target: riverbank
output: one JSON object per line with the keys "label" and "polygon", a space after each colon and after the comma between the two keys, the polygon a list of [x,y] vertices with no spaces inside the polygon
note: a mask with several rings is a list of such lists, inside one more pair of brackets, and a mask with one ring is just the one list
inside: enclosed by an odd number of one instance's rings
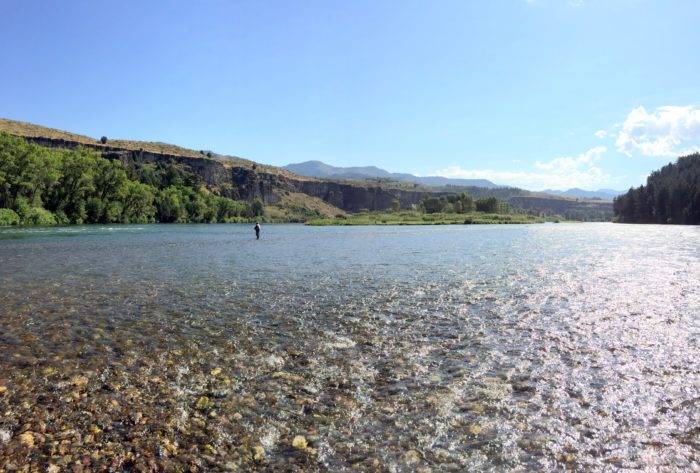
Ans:
{"label": "riverbank", "polygon": [[464,214],[446,213],[436,213],[430,214],[406,211],[407,212],[367,212],[327,218],[314,219],[307,221],[305,225],[321,226],[337,225],[341,226],[350,225],[443,225],[466,224],[521,224],[544,223],[547,219],[521,214],[497,214],[478,212],[473,212]]}

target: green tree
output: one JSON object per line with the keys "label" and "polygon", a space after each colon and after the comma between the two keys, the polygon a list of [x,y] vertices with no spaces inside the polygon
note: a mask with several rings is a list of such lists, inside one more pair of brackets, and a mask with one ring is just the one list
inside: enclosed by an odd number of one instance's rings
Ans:
{"label": "green tree", "polygon": [[436,197],[431,197],[423,200],[421,205],[426,213],[437,213],[442,212],[443,207],[445,203]]}
{"label": "green tree", "polygon": [[186,222],[187,217],[187,213],[184,205],[182,196],[178,188],[174,187],[168,187],[159,193],[157,204],[157,209],[158,221],[166,223],[179,223]]}
{"label": "green tree", "polygon": [[189,222],[198,223],[206,222],[205,217],[207,214],[207,201],[201,193],[192,191],[190,189],[187,201],[185,205],[187,212]]}
{"label": "green tree", "polygon": [[85,207],[87,217],[87,221],[91,223],[102,223],[106,221],[106,207],[104,202],[98,197],[91,197],[87,199]]}
{"label": "green tree", "polygon": [[156,165],[149,163],[144,163],[146,164],[141,164],[136,172],[136,178],[141,182],[152,186],[158,188],[162,187],[163,183],[162,178],[162,171],[156,167]]}
{"label": "green tree", "polygon": [[217,222],[227,222],[237,217],[243,216],[247,211],[245,204],[225,197],[219,197],[217,200]]}
{"label": "green tree", "polygon": [[217,203],[218,197],[211,193],[207,192],[206,193],[202,192],[206,205],[206,209],[204,215],[204,222],[209,223],[215,223],[219,220],[217,218],[218,212],[218,208]]}
{"label": "green tree", "polygon": [[47,226],[56,225],[57,223],[55,216],[49,211],[42,208],[33,207],[26,213],[22,221],[22,225]]}
{"label": "green tree", "polygon": [[121,188],[119,193],[122,206],[122,222],[127,223],[149,223],[154,221],[156,213],[156,209],[154,205],[154,190],[151,186],[135,181],[127,181]]}
{"label": "green tree", "polygon": [[497,213],[499,206],[499,201],[494,197],[487,197],[485,198],[480,198],[476,200],[475,204],[476,210],[480,212],[491,213]]}
{"label": "green tree", "polygon": [[10,209],[0,208],[0,226],[6,226],[19,225],[20,219],[17,213]]}
{"label": "green tree", "polygon": [[258,199],[256,199],[250,204],[248,212],[249,216],[249,217],[253,217],[262,216],[264,212],[264,206],[262,202]]}
{"label": "green tree", "polygon": [[48,206],[56,211],[62,211],[72,223],[80,224],[86,221],[87,216],[86,205],[87,199],[95,193],[94,172],[98,165],[99,157],[93,152],[81,148],[71,151],[63,152],[61,157],[60,176],[56,185],[52,187]]}
{"label": "green tree", "polygon": [[462,213],[467,213],[475,211],[475,206],[474,199],[468,194],[464,192],[460,194],[459,199]]}
{"label": "green tree", "polygon": [[49,150],[4,133],[0,133],[0,206],[10,208],[15,205],[14,199],[21,197],[26,198],[32,206],[41,206],[43,195],[56,181],[59,177],[58,162],[54,154]]}

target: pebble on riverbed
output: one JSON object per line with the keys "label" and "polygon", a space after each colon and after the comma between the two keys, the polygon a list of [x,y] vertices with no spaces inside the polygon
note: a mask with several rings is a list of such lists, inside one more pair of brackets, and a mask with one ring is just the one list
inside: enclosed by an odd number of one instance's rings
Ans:
{"label": "pebble on riverbed", "polygon": [[263,447],[261,446],[257,446],[253,447],[253,459],[256,461],[260,462],[264,460],[265,458],[265,451]]}
{"label": "pebble on riverbed", "polygon": [[413,449],[406,452],[403,457],[404,461],[409,465],[415,465],[421,462],[421,456],[419,452]]}
{"label": "pebble on riverbed", "polygon": [[29,448],[33,448],[35,444],[34,435],[32,432],[25,432],[19,435],[19,437],[20,443],[25,446]]}
{"label": "pebble on riverbed", "polygon": [[307,449],[308,445],[307,441],[304,436],[298,435],[293,438],[292,442],[292,446],[297,449],[302,451]]}

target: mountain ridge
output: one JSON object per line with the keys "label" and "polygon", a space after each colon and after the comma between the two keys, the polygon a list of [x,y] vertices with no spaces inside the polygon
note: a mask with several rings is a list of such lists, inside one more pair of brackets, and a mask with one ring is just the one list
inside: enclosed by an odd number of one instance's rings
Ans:
{"label": "mountain ridge", "polygon": [[625,192],[612,189],[607,189],[603,188],[593,191],[577,188],[571,188],[565,191],[559,190],[555,190],[547,189],[540,192],[557,196],[571,197],[581,199],[597,199],[611,201],[616,197],[624,193]]}
{"label": "mountain ridge", "polygon": [[[376,166],[354,166],[346,167],[330,165],[319,160],[311,160],[297,163],[291,163],[281,167],[298,175],[323,179],[348,179],[352,180],[385,179],[418,184],[431,187],[455,186],[460,187],[478,187],[492,189],[511,187],[500,185],[485,179],[471,179],[449,178],[441,176],[418,176],[407,173],[400,173],[390,172]],[[547,194],[553,196],[578,199],[589,199],[611,201],[617,196],[625,192],[612,189],[587,190],[578,188],[572,188],[565,190],[555,190],[549,189],[541,191],[530,191],[539,194]]]}
{"label": "mountain ridge", "polygon": [[448,178],[440,176],[417,176],[407,173],[396,173],[390,172],[376,166],[363,166],[343,167],[333,166],[318,160],[311,160],[298,163],[291,163],[282,167],[287,170],[304,176],[320,178],[347,179],[389,179],[404,182],[411,182],[428,186],[440,186],[451,185],[469,187],[497,188],[502,187],[486,179],[464,179]]}

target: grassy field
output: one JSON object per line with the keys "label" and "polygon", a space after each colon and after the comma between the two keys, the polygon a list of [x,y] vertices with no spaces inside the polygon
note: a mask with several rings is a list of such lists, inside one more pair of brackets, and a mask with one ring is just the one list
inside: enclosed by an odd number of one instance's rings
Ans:
{"label": "grassy field", "polygon": [[321,226],[328,225],[438,225],[461,224],[519,224],[544,223],[545,219],[528,215],[510,214],[490,214],[479,212],[474,212],[466,214],[447,214],[443,213],[425,214],[418,212],[405,211],[396,213],[370,212],[351,214],[329,218],[320,218],[307,221],[307,225]]}

